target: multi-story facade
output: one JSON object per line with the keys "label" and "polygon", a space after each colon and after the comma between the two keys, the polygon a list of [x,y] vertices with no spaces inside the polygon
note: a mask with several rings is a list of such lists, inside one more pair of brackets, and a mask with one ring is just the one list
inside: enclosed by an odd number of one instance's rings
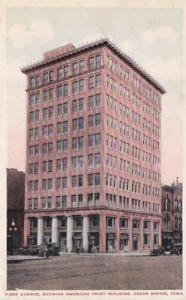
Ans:
{"label": "multi-story facade", "polygon": [[26,174],[25,207],[25,244],[32,243],[40,244],[44,241],[54,242],[59,244],[61,251],[76,251],[77,247],[85,251],[97,250],[101,252],[112,251],[148,251],[156,245],[161,245],[161,229],[162,225],[161,214],[160,135],[161,96],[165,91],[154,79],[136,64],[133,60],[123,53],[109,40],[105,39],[76,49],[72,44],[46,52],[41,62],[23,68],[22,72],[27,75],[27,151]]}
{"label": "multi-story facade", "polygon": [[23,242],[24,232],[23,228],[24,226],[24,205],[25,183],[25,176],[24,172],[12,168],[8,168],[7,171],[7,251],[23,246]]}
{"label": "multi-story facade", "polygon": [[178,178],[177,177],[176,181],[169,186],[168,185],[162,186],[162,213],[163,217],[162,236],[162,242],[163,246],[172,245],[170,244],[178,243],[182,243],[182,183],[178,182]]}

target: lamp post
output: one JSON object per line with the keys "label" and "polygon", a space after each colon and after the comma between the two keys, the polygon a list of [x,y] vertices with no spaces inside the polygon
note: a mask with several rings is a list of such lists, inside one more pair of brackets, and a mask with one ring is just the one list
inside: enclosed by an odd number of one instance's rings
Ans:
{"label": "lamp post", "polygon": [[14,250],[16,245],[15,244],[15,238],[17,230],[17,227],[16,227],[14,219],[12,219],[11,226],[9,228],[9,232],[12,233],[12,253]]}

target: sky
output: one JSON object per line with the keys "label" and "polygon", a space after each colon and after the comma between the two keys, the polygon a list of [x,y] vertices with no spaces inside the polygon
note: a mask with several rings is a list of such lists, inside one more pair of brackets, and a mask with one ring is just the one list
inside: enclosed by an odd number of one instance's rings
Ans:
{"label": "sky", "polygon": [[177,176],[182,180],[183,150],[182,139],[183,129],[182,131],[183,89],[183,79],[182,75],[183,55],[182,49],[183,45],[183,36],[182,27],[183,17],[181,8],[144,8],[108,7],[104,8],[52,7],[48,8],[38,7],[33,8],[20,7],[18,8],[7,8],[6,41],[7,67],[7,97],[8,167],[25,171],[26,139],[26,76],[20,72],[20,67],[36,62],[42,59],[43,52],[63,45],[67,43],[72,43],[77,47],[89,42],[97,40],[103,37],[108,37],[118,46],[154,77],[165,88],[167,92],[162,98],[161,149],[162,183],[169,184],[173,182]]}

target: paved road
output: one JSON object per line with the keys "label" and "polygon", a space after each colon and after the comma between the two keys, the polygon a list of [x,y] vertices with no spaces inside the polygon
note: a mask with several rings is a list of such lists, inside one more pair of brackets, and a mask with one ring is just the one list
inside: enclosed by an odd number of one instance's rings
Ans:
{"label": "paved road", "polygon": [[67,256],[55,257],[51,257],[50,259],[42,260],[19,262],[21,263],[8,264],[7,269],[7,289],[10,290],[19,289],[42,290],[100,290],[128,290],[134,290],[138,289],[142,290],[147,289],[157,290],[166,289],[182,289],[182,256],[138,257],[112,256],[99,256],[65,255]]}

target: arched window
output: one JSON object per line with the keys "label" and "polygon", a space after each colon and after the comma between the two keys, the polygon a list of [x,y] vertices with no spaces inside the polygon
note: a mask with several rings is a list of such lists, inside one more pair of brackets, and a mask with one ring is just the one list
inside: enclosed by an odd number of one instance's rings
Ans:
{"label": "arched window", "polygon": [[179,207],[179,211],[182,211],[182,202],[180,198],[179,200],[179,204],[178,202]]}
{"label": "arched window", "polygon": [[178,218],[179,217],[175,216],[175,229],[178,229]]}
{"label": "arched window", "polygon": [[175,201],[175,210],[179,209],[178,208],[178,200],[176,196]]}
{"label": "arched window", "polygon": [[164,210],[170,210],[170,200],[167,194],[166,197],[164,199],[164,204],[163,207],[164,205]]}
{"label": "arched window", "polygon": [[169,228],[170,223],[170,219],[168,215],[164,217],[164,228],[167,229]]}
{"label": "arched window", "polygon": [[179,217],[179,230],[182,230],[182,219],[183,218]]}

